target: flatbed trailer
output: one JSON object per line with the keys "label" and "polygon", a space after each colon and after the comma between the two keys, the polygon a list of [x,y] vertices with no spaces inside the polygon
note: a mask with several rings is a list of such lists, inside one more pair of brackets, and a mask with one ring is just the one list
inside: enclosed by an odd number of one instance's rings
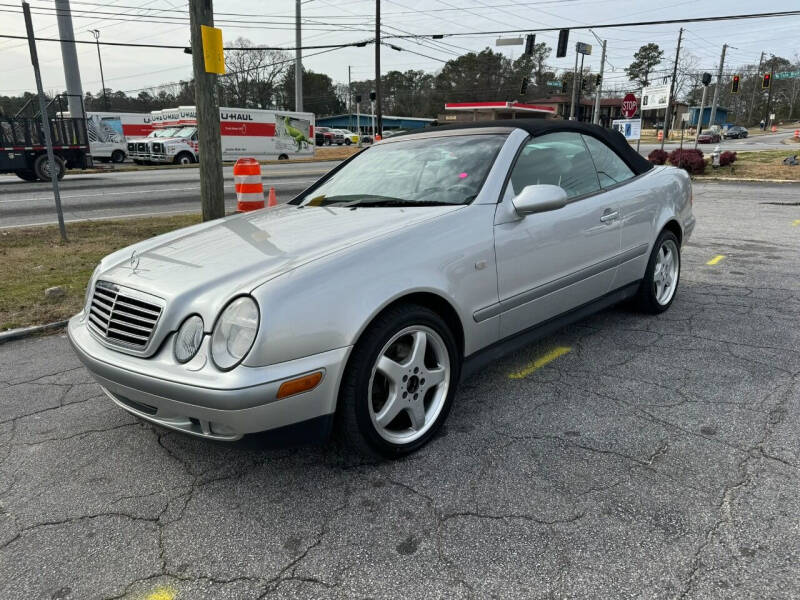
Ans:
{"label": "flatbed trailer", "polygon": [[[14,173],[26,181],[48,181],[50,176],[45,137],[41,115],[21,116],[24,109],[12,117],[0,116],[0,173]],[[85,118],[75,118],[63,115],[63,111],[55,111],[55,115],[48,118],[58,178],[63,178],[66,168],[85,169],[93,166]],[[49,109],[58,97],[49,104]]]}

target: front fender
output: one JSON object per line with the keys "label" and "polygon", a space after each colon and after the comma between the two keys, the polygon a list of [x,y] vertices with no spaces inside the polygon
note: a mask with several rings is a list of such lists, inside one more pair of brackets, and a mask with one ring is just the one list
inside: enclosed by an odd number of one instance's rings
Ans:
{"label": "front fender", "polygon": [[[474,204],[444,216],[363,244],[358,245],[297,268],[263,284],[251,292],[260,304],[262,325],[253,348],[244,363],[249,366],[263,366],[354,344],[367,326],[383,308],[400,298],[416,292],[433,293],[449,302],[459,316],[464,334],[465,354],[495,341],[498,333],[496,318],[476,324],[471,315],[477,308],[497,302],[497,280],[492,227],[495,205]],[[382,210],[376,207],[359,210]]]}

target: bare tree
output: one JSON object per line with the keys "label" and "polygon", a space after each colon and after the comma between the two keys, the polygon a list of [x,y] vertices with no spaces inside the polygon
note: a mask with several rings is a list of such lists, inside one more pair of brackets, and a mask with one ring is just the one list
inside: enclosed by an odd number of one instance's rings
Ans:
{"label": "bare tree", "polygon": [[268,108],[274,105],[274,97],[278,90],[280,80],[291,59],[287,53],[282,51],[259,49],[248,39],[240,37],[234,41],[234,45],[243,48],[254,48],[250,50],[231,50],[225,52],[225,61],[226,75],[220,79],[226,101],[239,107]]}

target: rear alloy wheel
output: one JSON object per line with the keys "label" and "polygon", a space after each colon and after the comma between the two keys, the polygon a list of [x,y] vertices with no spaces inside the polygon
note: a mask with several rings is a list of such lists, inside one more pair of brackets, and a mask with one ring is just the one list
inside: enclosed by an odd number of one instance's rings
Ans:
{"label": "rear alloy wheel", "polygon": [[659,236],[650,257],[644,279],[641,282],[637,297],[637,304],[640,310],[652,314],[656,314],[666,311],[673,302],[679,282],[681,265],[679,244],[676,235],[670,231],[665,230]]}
{"label": "rear alloy wheel", "polygon": [[377,319],[364,334],[353,352],[343,379],[340,398],[340,419],[347,442],[361,454],[398,457],[416,450],[432,438],[441,426],[449,412],[460,373],[460,358],[454,338],[447,324],[434,312],[422,306],[404,305],[391,309]]}
{"label": "rear alloy wheel", "polygon": [[[34,160],[33,170],[37,178],[42,181],[50,181],[51,177],[49,163],[47,154],[41,154]],[[59,180],[63,179],[65,172],[65,161],[59,156],[55,154],[54,159],[56,166],[57,179]]]}

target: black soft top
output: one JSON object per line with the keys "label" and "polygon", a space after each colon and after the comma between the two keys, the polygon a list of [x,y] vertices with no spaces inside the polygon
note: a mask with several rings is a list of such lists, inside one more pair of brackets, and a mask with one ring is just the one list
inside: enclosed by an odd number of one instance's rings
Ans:
{"label": "black soft top", "polygon": [[633,149],[623,135],[617,131],[606,129],[596,125],[561,119],[505,119],[501,120],[480,121],[447,125],[436,127],[432,130],[439,131],[472,128],[519,128],[525,130],[534,137],[557,132],[576,132],[595,137],[613,149],[637,175],[645,172],[652,168],[652,164]]}

